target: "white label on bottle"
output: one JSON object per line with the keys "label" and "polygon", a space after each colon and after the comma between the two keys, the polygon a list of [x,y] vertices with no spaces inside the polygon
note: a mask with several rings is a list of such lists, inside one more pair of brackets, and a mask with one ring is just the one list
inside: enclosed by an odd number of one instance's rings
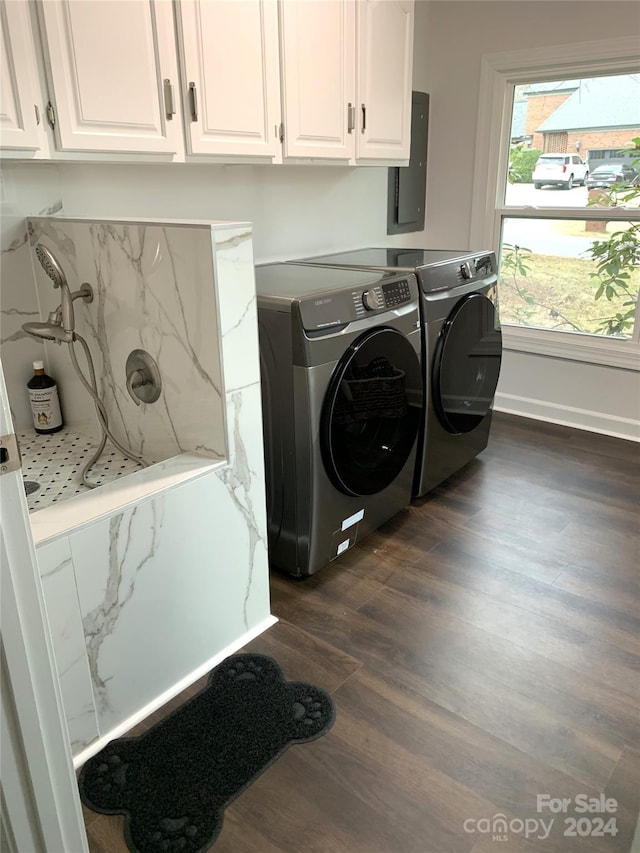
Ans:
{"label": "white label on bottle", "polygon": [[30,400],[34,424],[35,429],[53,430],[62,425],[62,418],[57,388],[55,385],[48,388],[40,389],[28,389]]}
{"label": "white label on bottle", "polygon": [[364,509],[360,510],[349,517],[345,519],[342,523],[341,530],[344,531],[348,528],[352,526],[356,523],[363,519],[364,515]]}
{"label": "white label on bottle", "polygon": [[338,546],[337,551],[337,555],[341,554],[349,548],[350,540],[348,539],[341,542]]}

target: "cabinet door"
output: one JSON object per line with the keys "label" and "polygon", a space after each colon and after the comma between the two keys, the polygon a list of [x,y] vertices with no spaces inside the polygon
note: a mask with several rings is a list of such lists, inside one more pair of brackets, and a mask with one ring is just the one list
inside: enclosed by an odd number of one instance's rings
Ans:
{"label": "cabinet door", "polygon": [[355,3],[351,0],[281,0],[280,8],[282,87],[284,134],[284,156],[289,157],[345,159],[352,158],[354,153],[353,134],[349,129],[349,105],[355,105]]}
{"label": "cabinet door", "polygon": [[24,0],[4,0],[0,5],[0,144],[1,148],[36,152],[46,146],[46,136],[42,124],[42,100],[38,78],[35,53],[27,4]]}
{"label": "cabinet door", "polygon": [[168,114],[171,105],[165,102],[165,91],[172,84],[175,95],[178,81],[172,4],[163,0],[47,0],[41,6],[54,106],[56,111],[56,139],[61,150],[160,153],[173,154],[181,150],[181,117]]}
{"label": "cabinet door", "polygon": [[177,6],[181,40],[188,152],[194,154],[279,157],[281,150],[278,127],[280,123],[278,32],[277,4],[271,0],[181,0]]}
{"label": "cabinet door", "polygon": [[409,159],[410,145],[414,8],[413,0],[359,0],[357,7],[358,101],[357,158],[366,160],[379,159],[399,161]]}

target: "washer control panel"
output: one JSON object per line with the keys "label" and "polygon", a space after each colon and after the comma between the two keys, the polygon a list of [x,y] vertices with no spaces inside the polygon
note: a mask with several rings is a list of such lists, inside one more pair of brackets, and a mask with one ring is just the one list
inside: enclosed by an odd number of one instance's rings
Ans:
{"label": "washer control panel", "polygon": [[408,279],[397,279],[390,282],[378,284],[363,291],[353,291],[352,296],[357,316],[362,317],[366,312],[388,310],[404,305],[412,300],[412,295]]}
{"label": "washer control panel", "polygon": [[401,275],[387,274],[378,275],[365,271],[324,270],[312,267],[305,267],[318,275],[327,272],[350,277],[358,276],[360,280],[357,285],[323,291],[319,289],[307,296],[295,300],[299,308],[303,327],[307,332],[318,333],[352,322],[366,319],[376,321],[378,316],[386,312],[396,312],[404,313],[409,309],[418,308],[418,289],[415,275],[410,273]]}
{"label": "washer control panel", "polygon": [[411,294],[408,279],[400,279],[386,284],[382,284],[382,290],[384,295],[386,306],[390,308],[405,304],[411,299]]}
{"label": "washer control panel", "polygon": [[385,307],[385,299],[381,287],[377,286],[378,287],[371,288],[365,291],[362,295],[362,304],[367,311],[379,310]]}

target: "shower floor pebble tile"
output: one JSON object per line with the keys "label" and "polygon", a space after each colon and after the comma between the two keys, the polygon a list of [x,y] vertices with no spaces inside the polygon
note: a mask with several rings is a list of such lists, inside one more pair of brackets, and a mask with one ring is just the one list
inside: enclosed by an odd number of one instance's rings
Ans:
{"label": "shower floor pebble tile", "polygon": [[[27,495],[28,510],[33,512],[89,491],[80,481],[82,468],[97,447],[97,442],[89,436],[63,429],[55,434],[41,435],[32,431],[17,434],[22,458],[23,479],[25,483],[38,483],[38,489]],[[88,480],[102,486],[139,469],[139,465],[116,450],[107,442],[101,456],[88,473]]]}

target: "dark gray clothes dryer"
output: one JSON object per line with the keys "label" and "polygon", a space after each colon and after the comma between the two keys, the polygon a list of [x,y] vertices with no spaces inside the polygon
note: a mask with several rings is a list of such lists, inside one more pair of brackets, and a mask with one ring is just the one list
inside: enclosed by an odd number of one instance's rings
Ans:
{"label": "dark gray clothes dryer", "polygon": [[423,495],[457,471],[474,458],[486,447],[489,436],[494,398],[501,365],[502,341],[498,309],[496,254],[490,251],[480,252],[394,248],[368,248],[294,261],[323,267],[367,270],[390,274],[415,274],[419,285],[422,340],[423,385],[425,404],[421,422],[414,490],[415,497]]}
{"label": "dark gray clothes dryer", "polygon": [[256,266],[270,563],[295,576],[312,575],[410,503],[423,401],[418,289],[415,275],[320,268],[290,264],[269,264]]}

